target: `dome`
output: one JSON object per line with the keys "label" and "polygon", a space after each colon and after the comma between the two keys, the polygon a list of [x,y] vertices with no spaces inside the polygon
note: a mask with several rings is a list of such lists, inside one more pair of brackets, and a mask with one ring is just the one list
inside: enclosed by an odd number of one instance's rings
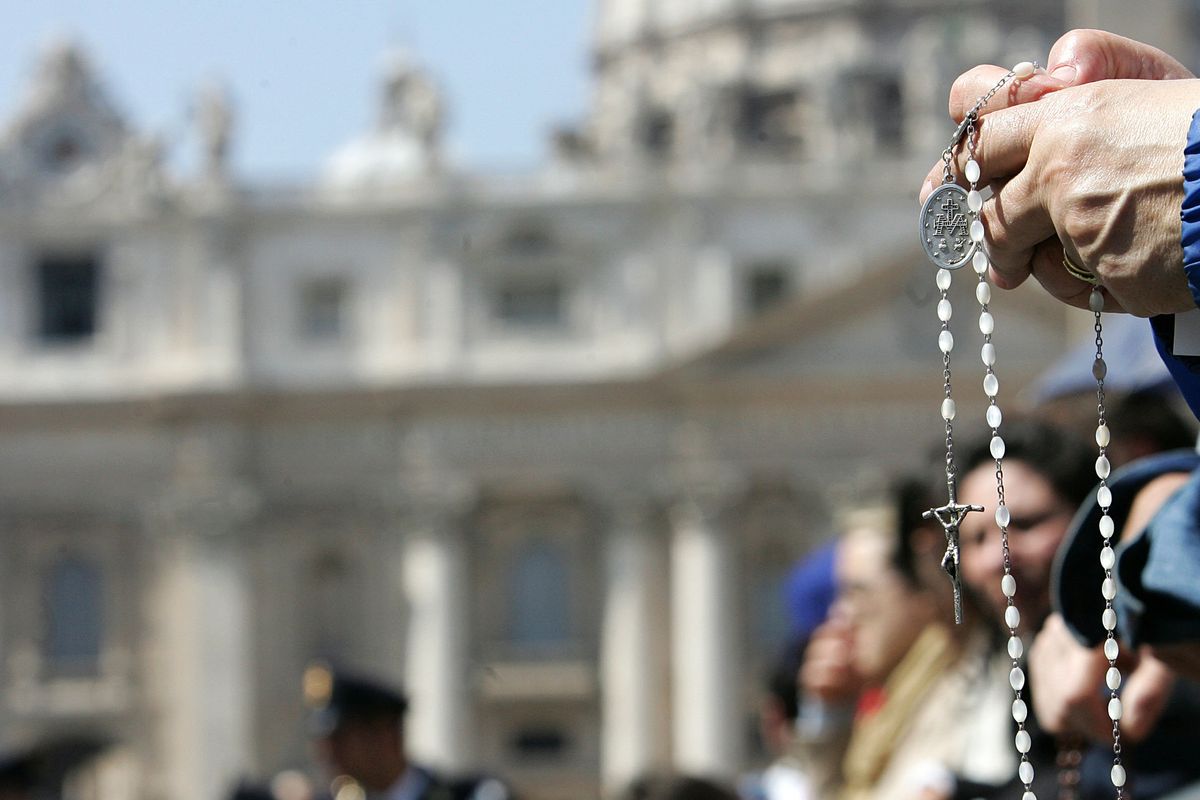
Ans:
{"label": "dome", "polygon": [[428,171],[430,165],[424,145],[408,132],[395,129],[385,129],[372,132],[353,140],[337,150],[329,159],[325,168],[324,181],[332,186],[362,186],[391,184],[421,175]]}
{"label": "dome", "polygon": [[441,94],[430,77],[405,54],[393,52],[384,59],[381,99],[376,125],[373,130],[350,141],[331,156],[324,171],[324,183],[338,187],[371,186],[387,185],[428,174],[438,166],[443,115]]}

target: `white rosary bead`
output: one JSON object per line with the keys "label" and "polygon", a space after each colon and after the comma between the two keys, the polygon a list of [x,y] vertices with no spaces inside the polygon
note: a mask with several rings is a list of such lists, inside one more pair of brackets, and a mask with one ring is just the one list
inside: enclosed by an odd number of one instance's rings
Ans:
{"label": "white rosary bead", "polygon": [[996,358],[996,353],[994,345],[990,342],[986,342],[981,349],[981,360],[985,366],[994,366]]}
{"label": "white rosary bead", "polygon": [[950,398],[945,398],[941,407],[941,416],[946,421],[950,421],[954,419],[956,414],[956,405],[954,400]]}
{"label": "white rosary bead", "polygon": [[1100,533],[1103,538],[1107,539],[1112,537],[1115,531],[1115,524],[1113,518],[1105,512],[1099,521],[1098,528]]}
{"label": "white rosary bead", "polygon": [[1019,730],[1015,736],[1015,745],[1017,750],[1022,754],[1028,753],[1031,747],[1031,736],[1026,730]]}
{"label": "white rosary bead", "polygon": [[948,354],[953,350],[954,342],[952,333],[948,330],[942,330],[939,334],[938,341],[938,345],[941,352]]}
{"label": "white rosary bead", "polygon": [[1094,288],[1089,295],[1089,309],[1094,313],[1101,313],[1104,308],[1104,295],[1098,288]]}
{"label": "white rosary bead", "polygon": [[1107,671],[1106,676],[1106,684],[1111,691],[1116,691],[1120,686],[1122,681],[1121,674],[1118,668],[1114,667],[1110,667]]}
{"label": "white rosary bead", "polygon": [[1003,594],[1007,597],[1013,597],[1016,592],[1016,579],[1010,574],[1005,574],[1001,580],[1001,586]]}
{"label": "white rosary bead", "polygon": [[1115,661],[1119,654],[1119,646],[1116,640],[1112,638],[1110,638],[1105,641],[1103,648],[1104,654],[1107,659],[1111,661]]}
{"label": "white rosary bead", "polygon": [[1025,676],[1023,670],[1019,667],[1014,667],[1010,672],[1010,684],[1014,690],[1022,690],[1025,684]]}
{"label": "white rosary bead", "polygon": [[[1034,779],[1035,771],[1033,765],[1027,761],[1022,761],[1019,766],[1018,774],[1022,783],[1027,784],[1031,784]],[[1026,794],[1032,794],[1027,792]]]}
{"label": "white rosary bead", "polygon": [[988,397],[993,398],[998,394],[999,385],[998,384],[998,380],[993,373],[988,373],[985,377],[983,383],[985,393]]}
{"label": "white rosary bead", "polygon": [[948,299],[943,298],[939,302],[937,308],[937,314],[940,321],[945,322],[950,320],[952,316],[952,305]]}
{"label": "white rosary bead", "polygon": [[1032,62],[1026,61],[1021,61],[1012,68],[1013,76],[1018,80],[1025,80],[1032,76],[1035,72],[1035,66]]}
{"label": "white rosary bead", "polygon": [[1018,636],[1010,636],[1007,649],[1010,657],[1014,660],[1021,658],[1023,654],[1023,644],[1021,640]]}
{"label": "white rosary bead", "polygon": [[994,330],[994,319],[990,312],[984,311],[979,314],[979,326],[980,332],[986,335],[992,334]]}
{"label": "white rosary bead", "polygon": [[1006,607],[1004,617],[1006,625],[1011,629],[1015,629],[1019,627],[1020,619],[1020,614],[1016,606],[1010,605]]}
{"label": "white rosary bead", "polygon": [[1036,795],[1030,791],[1025,791],[1022,796],[1022,800],[1037,800]]}
{"label": "white rosary bead", "polygon": [[978,190],[973,189],[968,192],[967,199],[968,207],[972,212],[977,213],[981,210],[983,202],[982,195]]}
{"label": "white rosary bead", "polygon": [[1106,630],[1111,631],[1115,629],[1117,620],[1116,613],[1112,608],[1106,608],[1102,613],[1102,625]]}
{"label": "white rosary bead", "polygon": [[1098,446],[1102,447],[1106,447],[1110,444],[1111,438],[1110,430],[1107,425],[1102,423],[1097,428],[1095,434],[1095,440]]}
{"label": "white rosary bead", "polygon": [[1108,478],[1111,471],[1111,465],[1108,458],[1104,456],[1101,456],[1097,458],[1095,465],[1095,470],[1097,477],[1103,480]]}
{"label": "white rosary bead", "polygon": [[945,269],[939,269],[936,275],[936,285],[941,291],[945,291],[950,288],[952,281],[952,273]]}
{"label": "white rosary bead", "polygon": [[1003,459],[1005,452],[1005,443],[1002,437],[998,435],[992,437],[989,444],[989,451],[994,459]]}
{"label": "white rosary bead", "polygon": [[1116,586],[1115,581],[1111,578],[1104,578],[1101,589],[1102,595],[1105,599],[1110,601],[1114,599],[1116,595]]}
{"label": "white rosary bead", "polygon": [[979,243],[983,242],[985,235],[985,230],[983,224],[980,220],[976,219],[971,223],[969,231],[972,241]]}
{"label": "white rosary bead", "polygon": [[1119,764],[1115,764],[1112,768],[1110,775],[1112,783],[1115,787],[1120,788],[1124,786],[1126,779],[1126,773],[1124,767]]}
{"label": "white rosary bead", "polygon": [[1107,709],[1110,719],[1115,722],[1121,719],[1123,710],[1121,700],[1115,697],[1110,699]]}
{"label": "white rosary bead", "polygon": [[1017,723],[1022,723],[1026,721],[1028,714],[1027,706],[1025,702],[1020,699],[1013,700],[1012,709],[1012,716]]}
{"label": "white rosary bead", "polygon": [[1112,504],[1112,495],[1111,490],[1106,484],[1099,487],[1097,494],[1097,503],[1105,513]]}
{"label": "white rosary bead", "polygon": [[1105,360],[1099,357],[1094,360],[1092,370],[1093,378],[1097,381],[1101,381],[1106,377],[1107,371],[1107,366]]}
{"label": "white rosary bead", "polygon": [[988,258],[985,252],[981,249],[977,249],[972,258],[972,266],[976,273],[981,275],[985,273],[989,266]]}
{"label": "white rosary bead", "polygon": [[1112,569],[1115,565],[1115,552],[1111,546],[1106,545],[1102,548],[1100,556],[1100,562],[1103,568],[1106,570]]}
{"label": "white rosary bead", "polygon": [[996,510],[995,515],[996,524],[1002,528],[1006,528],[1011,520],[1011,515],[1006,505],[999,505]]}
{"label": "white rosary bead", "polygon": [[985,413],[985,417],[988,425],[993,429],[997,429],[1001,426],[1002,420],[1002,413],[999,405],[989,405]]}
{"label": "white rosary bead", "polygon": [[991,295],[990,285],[984,281],[980,281],[976,286],[976,297],[977,301],[980,305],[984,305],[990,303]]}
{"label": "white rosary bead", "polygon": [[974,184],[979,181],[981,174],[980,166],[976,160],[972,158],[966,162],[964,173],[966,178],[969,183]]}

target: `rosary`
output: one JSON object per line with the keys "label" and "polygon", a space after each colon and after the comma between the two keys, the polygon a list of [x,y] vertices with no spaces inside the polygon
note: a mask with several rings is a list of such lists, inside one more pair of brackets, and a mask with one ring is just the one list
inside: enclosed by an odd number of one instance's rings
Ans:
{"label": "rosary", "polygon": [[[1014,602],[1017,586],[1011,567],[1008,529],[1011,519],[1005,500],[1003,464],[1005,444],[1000,432],[1002,413],[997,401],[999,382],[995,372],[996,350],[992,340],[995,324],[990,309],[991,287],[987,279],[989,261],[984,246],[986,232],[980,214],[984,200],[979,188],[981,169],[975,158],[981,111],[996,93],[1008,83],[1029,79],[1039,67],[1030,61],[1017,64],[974,104],[954,133],[948,147],[942,153],[943,181],[928,197],[920,213],[921,240],[925,251],[937,268],[936,283],[941,295],[936,310],[942,325],[937,339],[943,365],[943,398],[939,411],[945,427],[945,476],[949,502],[924,513],[926,519],[936,519],[945,532],[946,548],[941,565],[952,583],[956,624],[962,622],[962,593],[959,568],[959,526],[967,513],[984,511],[982,506],[958,503],[953,431],[956,408],[952,390],[951,357],[955,342],[950,327],[953,308],[948,297],[954,271],[970,262],[979,279],[974,291],[980,309],[978,323],[983,339],[981,359],[985,368],[983,386],[988,402],[984,420],[991,433],[990,451],[995,467],[997,502],[995,521],[1001,534],[1004,573],[1000,585],[1007,602],[1003,620],[1009,632],[1007,652],[1012,664],[1008,680],[1015,694],[1011,713],[1017,725],[1015,744],[1019,757],[1018,777],[1024,786],[1023,800],[1037,800],[1032,790],[1034,768],[1028,756],[1032,743],[1026,724],[1029,709],[1021,694],[1026,682],[1022,665],[1023,643],[1017,632],[1021,617]],[[1111,440],[1105,414],[1104,385],[1107,369],[1103,356],[1102,317],[1104,294],[1095,275],[1072,261],[1064,251],[1063,266],[1072,276],[1093,286],[1088,303],[1093,314],[1096,352],[1092,370],[1097,389],[1097,423],[1095,439],[1099,452],[1094,468],[1100,483],[1096,497],[1102,513],[1098,528],[1103,541],[1101,560],[1105,576],[1100,590],[1106,603],[1101,619],[1107,635],[1102,649],[1109,664],[1105,679],[1109,691],[1108,714],[1112,722],[1113,762],[1110,775],[1118,800],[1125,798],[1126,773],[1122,764],[1120,730],[1122,706],[1118,693],[1122,678],[1116,662],[1120,650],[1114,632],[1116,624],[1113,535],[1116,527],[1108,512],[1113,498],[1106,481],[1112,469],[1105,452]],[[955,151],[965,142],[968,157],[962,175],[970,190],[960,187],[953,170]]]}

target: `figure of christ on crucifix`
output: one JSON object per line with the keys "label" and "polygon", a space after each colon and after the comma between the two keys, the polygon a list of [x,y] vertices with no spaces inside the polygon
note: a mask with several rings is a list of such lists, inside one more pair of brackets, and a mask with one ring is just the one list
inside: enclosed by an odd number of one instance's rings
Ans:
{"label": "figure of christ on crucifix", "polygon": [[941,566],[951,580],[953,589],[954,611],[956,624],[962,624],[962,590],[959,566],[959,527],[964,516],[971,511],[984,511],[983,505],[964,505],[957,502],[956,480],[952,471],[947,474],[947,484],[949,500],[946,505],[923,512],[924,519],[936,519],[943,528],[946,539],[946,549],[941,562]]}

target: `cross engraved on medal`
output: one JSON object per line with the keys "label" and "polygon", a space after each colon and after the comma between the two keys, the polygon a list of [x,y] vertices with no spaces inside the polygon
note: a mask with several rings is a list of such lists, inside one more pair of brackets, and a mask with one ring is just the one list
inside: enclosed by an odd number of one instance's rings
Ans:
{"label": "cross engraved on medal", "polygon": [[943,183],[930,194],[920,211],[920,223],[922,244],[928,256],[938,267],[951,270],[961,267],[970,260],[978,246],[970,234],[972,215],[969,208],[966,190],[954,183]]}
{"label": "cross engraved on medal", "polygon": [[946,549],[941,562],[942,569],[946,572],[952,584],[955,619],[956,624],[961,624],[963,615],[959,552],[959,527],[963,518],[968,512],[984,510],[982,505],[964,505],[957,502],[955,481],[948,481],[949,501],[946,505],[924,512],[923,517],[927,519],[936,519],[943,527],[946,539]]}

